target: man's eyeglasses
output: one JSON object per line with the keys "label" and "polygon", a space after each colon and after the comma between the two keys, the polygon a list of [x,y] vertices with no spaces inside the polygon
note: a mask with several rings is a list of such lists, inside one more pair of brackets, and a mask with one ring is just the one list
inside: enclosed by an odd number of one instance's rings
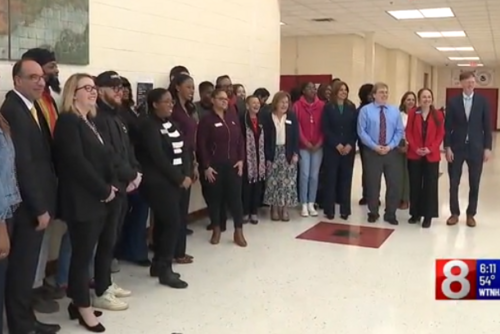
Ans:
{"label": "man's eyeglasses", "polygon": [[32,74],[30,75],[22,76],[23,79],[27,79],[35,83],[39,83],[40,81],[44,80],[44,76],[42,75]]}
{"label": "man's eyeglasses", "polygon": [[88,85],[84,85],[84,86],[76,88],[75,92],[76,91],[78,91],[83,89],[84,90],[87,92],[97,91],[97,87],[96,86]]}

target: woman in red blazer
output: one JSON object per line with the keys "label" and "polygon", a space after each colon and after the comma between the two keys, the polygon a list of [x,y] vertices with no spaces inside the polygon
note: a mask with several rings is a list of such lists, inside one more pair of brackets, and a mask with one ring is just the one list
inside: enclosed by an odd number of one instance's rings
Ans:
{"label": "woman in red blazer", "polygon": [[416,224],[423,218],[422,228],[428,228],[431,226],[432,218],[438,217],[438,191],[439,165],[441,157],[440,146],[444,137],[444,118],[443,113],[435,109],[432,104],[433,100],[433,94],[430,89],[424,88],[418,92],[417,96],[419,103],[419,107],[412,109],[408,114],[408,120],[406,128],[406,139],[408,143],[407,155],[410,189],[410,213],[411,217],[409,223]]}

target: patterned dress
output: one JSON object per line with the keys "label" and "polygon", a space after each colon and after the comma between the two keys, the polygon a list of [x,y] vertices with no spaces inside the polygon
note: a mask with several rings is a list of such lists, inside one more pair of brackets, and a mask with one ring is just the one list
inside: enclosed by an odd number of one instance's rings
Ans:
{"label": "patterned dress", "polygon": [[297,164],[291,164],[287,161],[286,154],[286,148],[282,145],[276,146],[274,161],[272,163],[268,163],[267,170],[266,188],[264,198],[264,203],[271,206],[289,207],[293,207],[298,204],[297,187]]}

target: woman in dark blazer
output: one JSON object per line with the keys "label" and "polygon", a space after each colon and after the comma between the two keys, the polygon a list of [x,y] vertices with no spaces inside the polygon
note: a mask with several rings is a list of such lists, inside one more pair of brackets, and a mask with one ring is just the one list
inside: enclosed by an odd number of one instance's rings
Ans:
{"label": "woman in dark blazer", "polygon": [[78,319],[79,323],[88,330],[94,332],[104,332],[104,328],[95,317],[102,313],[92,310],[89,291],[89,275],[88,264],[91,263],[96,245],[94,276],[97,294],[102,295],[108,287],[113,248],[116,238],[115,226],[105,223],[109,204],[111,206],[117,190],[115,186],[116,182],[111,155],[111,148],[106,145],[93,122],[97,91],[91,76],[84,74],[74,74],[66,81],[62,97],[62,109],[54,128],[54,152],[58,177],[60,218],[67,223],[72,250],[68,281],[67,295],[72,301],[68,307],[69,319]]}
{"label": "woman in dark blazer", "polygon": [[323,210],[328,219],[333,219],[335,216],[335,204],[340,201],[340,215],[342,219],[347,220],[351,213],[351,191],[356,148],[357,134],[357,111],[355,105],[347,99],[348,93],[348,89],[346,83],[337,80],[332,88],[332,91],[330,103],[326,104],[322,116],[322,126],[324,137],[324,151],[325,189]]}
{"label": "woman in dark blazer", "polygon": [[299,125],[295,114],[290,111],[290,95],[282,91],[274,95],[271,106],[272,112],[264,115],[262,120],[265,137],[265,151],[267,175],[265,192],[264,197],[264,203],[271,207],[271,219],[274,221],[289,221],[289,217],[288,208],[296,206],[298,201],[297,190],[297,165],[299,157]]}
{"label": "woman in dark blazer", "polygon": [[140,190],[149,204],[154,216],[153,239],[154,255],[150,270],[150,275],[159,279],[160,284],[179,289],[186,288],[188,284],[180,279],[180,275],[173,271],[172,264],[177,243],[179,230],[182,226],[182,214],[181,204],[183,192],[191,186],[191,181],[192,170],[190,154],[193,154],[186,147],[182,136],[176,125],[170,120],[174,103],[171,93],[167,89],[157,88],[150,91],[147,96],[149,115],[141,124],[137,158],[142,167],[143,177]]}
{"label": "woman in dark blazer", "polygon": [[441,157],[440,147],[445,135],[444,124],[444,114],[433,107],[433,94],[431,90],[423,88],[417,94],[417,98],[419,103],[419,107],[410,110],[408,114],[408,120],[406,128],[406,139],[408,143],[407,155],[410,191],[410,218],[409,223],[414,224],[419,223],[423,217],[422,228],[429,228],[432,222],[432,218],[438,217],[439,208],[438,197],[439,166]]}

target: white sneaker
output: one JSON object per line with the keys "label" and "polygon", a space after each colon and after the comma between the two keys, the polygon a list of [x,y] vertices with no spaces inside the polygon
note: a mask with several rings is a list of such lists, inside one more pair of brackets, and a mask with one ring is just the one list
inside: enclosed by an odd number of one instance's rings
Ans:
{"label": "white sneaker", "polygon": [[124,301],[119,299],[112,293],[108,290],[101,296],[94,296],[92,303],[93,307],[100,309],[114,311],[120,311],[128,309],[129,305]]}
{"label": "white sneaker", "polygon": [[309,210],[307,204],[303,204],[302,206],[301,215],[303,217],[308,217],[309,215]]}
{"label": "white sneaker", "polygon": [[309,215],[314,217],[318,216],[318,212],[316,211],[314,203],[309,203],[308,205],[308,209]]}
{"label": "white sneaker", "polygon": [[115,297],[120,298],[128,297],[132,295],[132,292],[129,290],[124,289],[120,287],[115,283],[113,282],[111,286],[108,289],[108,291],[114,295]]}

